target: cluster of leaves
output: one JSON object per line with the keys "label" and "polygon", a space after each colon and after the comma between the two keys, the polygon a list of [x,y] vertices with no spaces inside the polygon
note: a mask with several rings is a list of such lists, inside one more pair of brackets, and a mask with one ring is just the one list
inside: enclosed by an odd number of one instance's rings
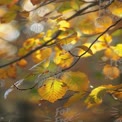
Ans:
{"label": "cluster of leaves", "polygon": [[[7,9],[5,13],[0,19],[2,24],[9,23],[16,21],[21,23],[21,19],[28,21],[23,25],[29,32],[25,34],[30,36],[23,41],[22,40],[21,46],[18,50],[16,59],[0,66],[2,68],[6,66],[8,67],[4,69],[0,69],[0,79],[12,78],[16,78],[19,67],[27,67],[30,60],[31,60],[34,65],[29,69],[34,76],[36,76],[36,83],[35,87],[38,86],[38,92],[41,97],[41,99],[46,100],[52,103],[62,98],[69,91],[75,92],[73,96],[71,96],[65,105],[70,105],[84,97],[86,104],[90,107],[94,105],[100,104],[102,101],[102,93],[110,94],[114,97],[117,97],[120,101],[122,98],[122,84],[116,86],[108,85],[104,85],[94,88],[89,92],[90,88],[89,81],[86,74],[78,71],[74,72],[69,71],[81,58],[85,57],[92,56],[98,52],[104,50],[104,54],[102,58],[103,61],[119,61],[122,57],[122,44],[112,45],[112,43],[114,40],[112,36],[109,31],[117,32],[116,31],[121,28],[113,28],[122,21],[122,6],[121,2],[117,0],[105,1],[102,2],[102,5],[99,5],[99,1],[94,0],[90,2],[86,0],[67,0],[69,1],[61,0],[23,0],[21,3],[17,0],[1,0],[0,5],[4,5]],[[120,76],[120,69],[116,66],[111,66],[111,62],[103,67],[103,74],[107,77],[112,80]],[[19,85],[14,84],[14,87],[20,90],[24,90],[18,88]],[[29,55],[31,59],[29,59],[25,60]],[[31,32],[32,34],[30,38]]]}

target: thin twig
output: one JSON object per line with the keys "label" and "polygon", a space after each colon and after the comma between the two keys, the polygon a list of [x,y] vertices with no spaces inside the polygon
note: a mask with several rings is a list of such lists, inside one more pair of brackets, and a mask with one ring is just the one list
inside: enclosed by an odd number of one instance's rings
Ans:
{"label": "thin twig", "polygon": [[[21,60],[22,59],[26,58],[36,51],[43,48],[43,47],[47,46],[48,42],[49,44],[50,42],[58,37],[62,31],[60,30],[58,30],[52,38],[40,46],[37,47],[26,54],[25,55],[18,58],[5,64],[1,65],[0,64],[0,68],[2,68],[8,66]],[[82,9],[78,11],[73,15],[70,17],[66,19],[68,21],[76,17],[82,12],[88,9],[88,8],[93,6],[97,4],[91,4]]]}
{"label": "thin twig", "polygon": [[[122,22],[122,18],[119,19],[119,20],[114,23],[114,24],[110,26],[102,33],[94,40],[86,51],[79,56],[76,57],[78,57],[74,63],[70,66],[67,68],[63,69],[59,72],[56,73],[48,77],[45,78],[48,79],[50,77],[52,77],[58,75],[58,74],[66,71],[70,69],[75,65],[76,65],[82,56],[84,56],[88,51],[89,53],[89,51],[94,44],[98,41],[98,39],[111,29],[113,27],[119,23],[121,20]],[[21,89],[14,85],[18,90],[29,90],[35,88],[35,87],[37,84],[38,83],[34,84],[34,86],[30,88]]]}

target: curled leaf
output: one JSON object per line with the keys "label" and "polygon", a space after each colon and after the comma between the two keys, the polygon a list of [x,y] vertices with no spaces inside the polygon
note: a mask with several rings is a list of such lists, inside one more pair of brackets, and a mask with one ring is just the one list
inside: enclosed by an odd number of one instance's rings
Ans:
{"label": "curled leaf", "polygon": [[104,86],[100,86],[96,88],[91,91],[91,92],[85,101],[85,103],[86,103],[88,108],[92,107],[92,106],[100,104],[102,101],[102,97],[101,99],[102,95],[102,94],[99,93],[104,93],[102,92],[106,90],[106,87]]}

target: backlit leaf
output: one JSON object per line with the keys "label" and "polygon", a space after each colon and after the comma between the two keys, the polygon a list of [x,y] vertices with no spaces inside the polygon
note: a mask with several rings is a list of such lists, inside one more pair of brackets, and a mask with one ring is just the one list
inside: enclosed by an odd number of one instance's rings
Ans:
{"label": "backlit leaf", "polygon": [[69,67],[72,63],[73,62],[73,58],[69,53],[64,50],[62,50],[56,47],[55,49],[56,53],[55,52],[54,62],[58,65],[64,68],[67,67]]}
{"label": "backlit leaf", "polygon": [[64,31],[69,28],[70,28],[70,23],[64,20],[63,20],[59,22],[58,21],[59,29]]}
{"label": "backlit leaf", "polygon": [[122,57],[122,44],[117,44],[115,48],[114,47],[114,51],[118,56]]}
{"label": "backlit leaf", "polygon": [[120,73],[120,71],[117,67],[109,65],[105,65],[103,69],[103,74],[108,78],[112,80],[118,77],[119,77]]}
{"label": "backlit leaf", "polygon": [[52,51],[51,48],[43,48],[45,49],[37,50],[34,54],[33,52],[32,57],[34,62],[38,63],[43,60],[50,57]]}
{"label": "backlit leaf", "polygon": [[106,89],[106,87],[104,86],[100,86],[96,88],[91,91],[91,92],[85,101],[87,104],[87,106],[88,108],[93,106],[96,105],[100,104],[102,101],[102,97],[101,99],[102,95],[101,93],[103,93]]}
{"label": "backlit leaf", "polygon": [[42,99],[47,100],[53,103],[54,102],[63,97],[65,94],[67,90],[67,86],[65,85],[64,84],[61,80],[57,79],[49,78],[51,79],[47,79],[46,83],[41,87],[38,89],[38,91]]}

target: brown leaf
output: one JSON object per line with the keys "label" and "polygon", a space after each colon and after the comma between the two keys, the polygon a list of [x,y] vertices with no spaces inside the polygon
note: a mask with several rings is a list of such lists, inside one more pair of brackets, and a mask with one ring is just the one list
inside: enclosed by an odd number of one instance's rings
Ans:
{"label": "brown leaf", "polygon": [[39,4],[41,0],[30,0],[33,5]]}
{"label": "brown leaf", "polygon": [[120,73],[120,71],[117,67],[109,65],[105,65],[103,69],[103,74],[108,78],[112,80],[118,77],[119,77]]}

